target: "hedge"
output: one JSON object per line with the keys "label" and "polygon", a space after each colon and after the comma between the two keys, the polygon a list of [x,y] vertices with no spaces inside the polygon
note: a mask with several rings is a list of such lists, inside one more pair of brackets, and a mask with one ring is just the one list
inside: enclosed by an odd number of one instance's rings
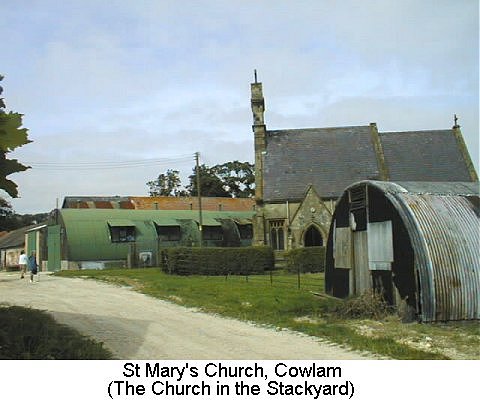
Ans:
{"label": "hedge", "polygon": [[72,328],[60,324],[50,315],[45,311],[16,306],[10,306],[0,305],[0,360],[19,359],[44,359],[80,360],[85,359],[113,359],[113,354],[100,343],[82,335]]}
{"label": "hedge", "polygon": [[171,274],[186,275],[229,275],[227,274],[237,275],[260,274],[267,270],[273,269],[274,263],[273,250],[269,247],[259,247],[254,247],[223,248],[215,247],[175,247],[163,249],[161,253],[161,266],[164,271]]}
{"label": "hedge", "polygon": [[303,273],[310,272],[324,272],[325,268],[325,247],[305,247],[291,250],[285,256],[287,262],[286,269],[290,272],[299,272]]}

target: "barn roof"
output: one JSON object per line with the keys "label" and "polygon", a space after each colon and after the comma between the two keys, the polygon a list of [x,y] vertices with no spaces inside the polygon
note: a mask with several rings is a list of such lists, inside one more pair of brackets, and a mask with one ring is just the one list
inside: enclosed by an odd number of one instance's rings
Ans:
{"label": "barn roof", "polygon": [[[64,198],[62,209],[111,209],[166,210],[198,210],[198,201],[197,197],[151,196],[68,196]],[[250,211],[254,210],[255,202],[253,198],[204,197],[202,198],[202,209],[210,211]]]}
{"label": "barn roof", "polygon": [[[369,185],[377,187],[385,192],[392,193],[407,193],[419,195],[427,195],[460,196],[479,196],[479,182],[419,182],[415,181],[399,182],[373,181],[364,181]],[[361,182],[355,185],[363,183]]]}
{"label": "barn roof", "polygon": [[[198,198],[196,197],[153,196],[132,196],[130,199],[135,208],[141,210],[150,210],[154,209],[163,210],[198,210]],[[217,197],[202,197],[202,209],[210,211],[250,211],[254,210],[255,202],[254,198],[239,198]]]}
{"label": "barn roof", "polygon": [[[109,226],[134,226],[136,231],[136,245],[138,249],[148,250],[156,249],[158,245],[158,237],[155,225],[164,226],[172,226],[184,224],[196,226],[199,216],[198,211],[183,210],[179,211],[161,210],[136,210],[114,209],[59,209],[60,218],[65,228],[65,236],[67,240],[69,260],[97,260],[100,254],[105,260],[123,258],[128,249],[128,243],[112,244],[110,237]],[[216,219],[233,219],[238,218],[251,220],[254,212],[221,212],[203,211],[203,226],[217,226],[222,224]]]}
{"label": "barn roof", "polygon": [[[60,213],[65,221],[77,222],[96,221],[96,220],[104,222],[110,220],[143,221],[151,221],[160,222],[164,219],[167,222],[173,219],[177,220],[188,219],[197,221],[199,215],[198,211],[192,210],[134,210],[112,209],[60,209]],[[240,211],[203,211],[202,214],[205,218],[252,218],[254,213],[251,211],[238,212]]]}
{"label": "barn roof", "polygon": [[62,208],[79,208],[83,209],[88,208],[101,208],[114,209],[118,208],[123,209],[133,209],[134,207],[129,197],[121,196],[66,196],[63,201]]}

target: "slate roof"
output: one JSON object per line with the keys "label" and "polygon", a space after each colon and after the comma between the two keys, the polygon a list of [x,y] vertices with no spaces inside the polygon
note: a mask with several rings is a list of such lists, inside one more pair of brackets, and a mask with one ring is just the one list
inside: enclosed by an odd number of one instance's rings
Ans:
{"label": "slate roof", "polygon": [[386,163],[389,170],[390,181],[454,181],[467,182],[471,180],[469,173],[453,132],[450,128],[449,130],[410,131],[406,132],[378,132],[382,143]]}
{"label": "slate roof", "polygon": [[[338,198],[346,187],[358,181],[380,179],[378,166],[370,126],[353,126],[349,127],[320,128],[267,131],[266,142],[266,151],[264,155],[264,202],[296,201],[302,199],[309,185],[313,185],[319,195],[324,198]],[[379,132],[379,137],[383,150],[384,157],[391,181],[427,181],[434,182],[460,181],[467,182],[471,180],[467,165],[463,157],[452,129],[444,130],[413,131],[407,132]]]}
{"label": "slate roof", "polygon": [[370,126],[353,126],[347,127],[321,128],[267,131],[266,150],[264,157],[264,201],[298,200],[302,199],[308,186],[312,184],[321,197],[338,197],[349,184],[363,179],[378,179],[379,172],[370,132]]}
{"label": "slate roof", "polygon": [[23,247],[25,243],[25,234],[28,230],[37,226],[38,225],[32,225],[24,227],[9,232],[5,235],[0,238],[0,249],[14,248]]}

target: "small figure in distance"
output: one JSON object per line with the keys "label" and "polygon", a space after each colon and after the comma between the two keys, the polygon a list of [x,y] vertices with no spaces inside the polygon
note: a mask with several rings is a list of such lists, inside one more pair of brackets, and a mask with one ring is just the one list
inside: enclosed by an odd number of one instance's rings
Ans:
{"label": "small figure in distance", "polygon": [[28,258],[23,249],[20,254],[18,263],[19,265],[19,269],[21,273],[21,274],[20,278],[23,279],[25,275],[27,267],[28,262]]}
{"label": "small figure in distance", "polygon": [[38,274],[38,266],[36,260],[36,255],[35,251],[32,251],[30,256],[28,258],[28,265],[30,273],[30,282],[33,283],[34,283],[33,277]]}

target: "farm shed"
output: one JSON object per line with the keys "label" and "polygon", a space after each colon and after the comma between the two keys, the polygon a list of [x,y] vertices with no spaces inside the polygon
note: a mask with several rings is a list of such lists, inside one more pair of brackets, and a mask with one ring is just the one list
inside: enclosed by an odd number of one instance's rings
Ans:
{"label": "farm shed", "polygon": [[25,227],[18,229],[14,230],[7,233],[0,238],[0,264],[2,269],[17,269],[19,256],[21,251],[25,249],[25,232],[30,227]]}
{"label": "farm shed", "polygon": [[[123,265],[127,264],[145,266],[156,265],[160,248],[176,246],[190,246],[199,244],[199,215],[197,211],[138,210],[112,209],[60,209],[55,211],[48,229],[48,270],[87,268],[101,268],[111,265]],[[204,211],[202,220],[203,246],[246,246],[251,244],[252,232],[251,220],[254,212],[212,212]]]}
{"label": "farm shed", "polygon": [[18,259],[22,250],[29,255],[32,251],[36,251],[37,263],[42,266],[42,261],[44,260],[45,246],[44,233],[46,225],[44,224],[37,224],[20,228],[9,232],[0,238],[0,267],[3,269],[18,269]]}
{"label": "farm shed", "polygon": [[327,292],[337,297],[361,294],[370,288],[382,293],[387,302],[407,311],[406,314],[425,322],[480,319],[480,301],[479,190],[478,183],[465,182],[406,182],[362,181],[348,187],[338,201],[333,217],[327,246],[325,279]]}

